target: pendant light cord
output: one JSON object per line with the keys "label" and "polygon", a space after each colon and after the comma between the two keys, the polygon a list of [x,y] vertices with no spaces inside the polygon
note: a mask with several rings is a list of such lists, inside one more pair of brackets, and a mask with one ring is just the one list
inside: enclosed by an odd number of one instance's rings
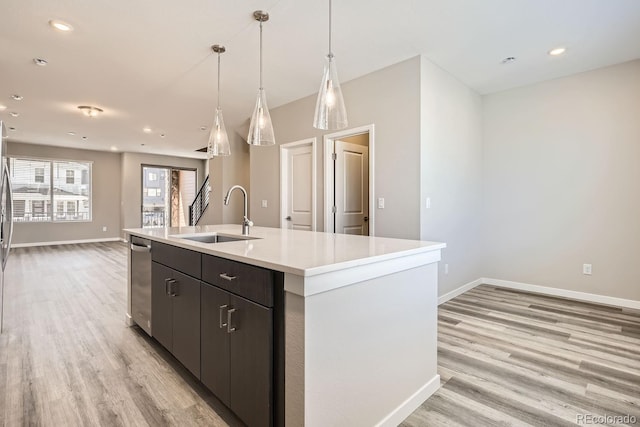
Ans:
{"label": "pendant light cord", "polygon": [[262,77],[263,73],[262,56],[263,47],[262,40],[262,36],[263,22],[264,21],[260,20],[260,82],[259,87],[260,85],[260,90],[263,90],[263,82]]}
{"label": "pendant light cord", "polygon": [[221,61],[220,56],[220,52],[218,52],[218,65],[217,84],[217,93],[218,97],[217,108],[219,111],[220,107],[220,67]]}
{"label": "pendant light cord", "polygon": [[332,0],[329,0],[329,51],[328,56],[330,60],[333,58],[332,45]]}

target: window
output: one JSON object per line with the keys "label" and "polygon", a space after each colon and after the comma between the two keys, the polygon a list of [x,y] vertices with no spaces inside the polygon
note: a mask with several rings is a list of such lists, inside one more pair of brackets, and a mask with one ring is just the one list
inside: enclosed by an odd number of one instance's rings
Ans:
{"label": "window", "polygon": [[[91,221],[91,162],[47,160],[16,158],[10,158],[10,170],[13,184],[14,202],[14,222],[69,221]],[[76,175],[81,179],[76,181]]]}
{"label": "window", "polygon": [[33,170],[35,170],[34,177],[34,182],[39,183],[44,183],[44,170],[46,169],[39,167],[37,167]]}

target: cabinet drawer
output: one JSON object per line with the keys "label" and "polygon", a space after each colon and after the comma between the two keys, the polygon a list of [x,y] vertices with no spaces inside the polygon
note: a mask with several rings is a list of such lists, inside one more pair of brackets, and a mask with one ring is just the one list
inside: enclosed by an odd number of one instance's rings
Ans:
{"label": "cabinet drawer", "polygon": [[152,260],[199,279],[201,278],[201,254],[197,252],[169,245],[153,241],[152,244]]}
{"label": "cabinet drawer", "polygon": [[203,255],[202,264],[202,280],[262,305],[269,307],[273,307],[273,272],[270,270],[230,260],[209,255]]}

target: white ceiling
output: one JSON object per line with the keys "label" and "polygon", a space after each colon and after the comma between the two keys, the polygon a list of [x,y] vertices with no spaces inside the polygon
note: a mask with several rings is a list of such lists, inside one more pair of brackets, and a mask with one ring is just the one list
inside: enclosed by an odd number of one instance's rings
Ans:
{"label": "white ceiling", "polygon": [[[8,136],[15,141],[106,150],[115,145],[119,151],[139,151],[197,157],[193,150],[205,146],[209,133],[199,128],[211,125],[216,100],[216,57],[209,47],[219,42],[228,48],[222,59],[222,104],[229,132],[251,115],[258,83],[258,23],[252,19],[252,11],[260,9],[270,12],[271,20],[264,24],[264,83],[270,108],[316,93],[327,48],[327,0],[45,0],[1,0],[0,5],[0,103],[8,107],[0,117],[16,130]],[[334,0],[334,50],[342,83],[421,53],[480,93],[485,94],[635,59],[640,57],[640,0]],[[104,114],[92,120],[79,114],[77,105],[93,105],[105,109]],[[74,25],[72,34],[52,30],[47,21],[58,18]],[[562,57],[549,57],[546,52],[555,46],[567,46],[568,52]],[[39,67],[32,62],[35,57],[47,59],[49,66]],[[503,65],[500,60],[510,55],[518,58],[514,63]],[[22,101],[11,100],[12,93],[24,96]],[[154,129],[150,135],[141,131],[146,125]],[[15,118],[8,114],[12,110],[21,114]]]}

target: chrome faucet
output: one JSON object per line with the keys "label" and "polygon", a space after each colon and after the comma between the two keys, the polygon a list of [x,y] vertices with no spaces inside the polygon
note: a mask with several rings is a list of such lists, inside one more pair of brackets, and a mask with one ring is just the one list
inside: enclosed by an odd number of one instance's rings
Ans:
{"label": "chrome faucet", "polygon": [[253,226],[253,222],[248,218],[247,197],[247,192],[242,186],[238,185],[233,185],[227,192],[224,198],[224,205],[228,205],[229,203],[230,196],[233,190],[238,189],[242,191],[244,198],[244,209],[242,225],[242,235],[249,235],[249,227]]}

